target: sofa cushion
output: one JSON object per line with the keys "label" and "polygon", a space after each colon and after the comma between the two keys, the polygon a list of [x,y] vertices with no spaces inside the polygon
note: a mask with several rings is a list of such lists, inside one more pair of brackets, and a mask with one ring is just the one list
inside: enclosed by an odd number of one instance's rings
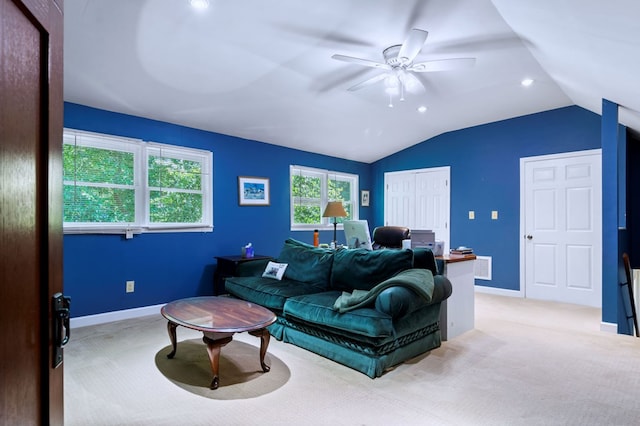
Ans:
{"label": "sofa cushion", "polygon": [[320,289],[327,289],[330,277],[333,261],[333,252],[328,249],[318,248],[290,238],[286,240],[277,260],[281,263],[287,263],[288,266],[285,272],[284,279],[310,284]]}
{"label": "sofa cushion", "polygon": [[346,249],[337,251],[334,255],[334,260],[331,275],[331,289],[350,292],[354,289],[369,290],[379,283],[404,270],[411,268],[413,263],[413,252],[409,250],[383,249],[372,251],[364,249]]}
{"label": "sofa cushion", "polygon": [[287,280],[277,281],[272,279],[256,276],[251,277],[229,277],[225,279],[225,289],[232,295],[242,299],[265,307],[278,313],[282,312],[285,303],[287,298],[304,294],[317,292],[318,290],[315,286],[305,283],[292,280]]}
{"label": "sofa cushion", "polygon": [[333,304],[341,294],[338,290],[299,296],[288,299],[284,307],[284,316],[289,320],[295,320],[317,325],[319,329],[332,329],[340,331],[344,334],[352,336],[359,335],[378,340],[393,336],[394,332],[391,316],[382,313],[373,308],[362,308],[344,313],[340,313],[333,309]]}

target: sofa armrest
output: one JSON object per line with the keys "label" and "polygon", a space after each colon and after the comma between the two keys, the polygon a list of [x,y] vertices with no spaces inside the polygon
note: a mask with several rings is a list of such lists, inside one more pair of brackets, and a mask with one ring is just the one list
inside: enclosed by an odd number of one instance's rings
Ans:
{"label": "sofa armrest", "polygon": [[430,303],[415,293],[415,292],[409,288],[400,286],[394,286],[386,289],[380,293],[376,299],[375,304],[376,310],[387,314],[394,318],[399,318],[407,315],[429,305],[440,303],[449,297],[452,292],[452,287],[450,281],[445,276],[439,275],[434,276],[434,289]]}
{"label": "sofa armrest", "polygon": [[450,281],[446,276],[442,275],[434,275],[434,291],[432,297],[432,303],[441,302],[445,300],[452,295],[452,285]]}
{"label": "sofa armrest", "polygon": [[268,263],[271,259],[259,259],[250,261],[239,263],[236,269],[235,276],[261,276],[265,269]]}
{"label": "sofa armrest", "polygon": [[418,268],[429,269],[434,276],[438,274],[444,269],[440,266],[431,249],[427,248],[413,248],[414,260],[414,267]]}

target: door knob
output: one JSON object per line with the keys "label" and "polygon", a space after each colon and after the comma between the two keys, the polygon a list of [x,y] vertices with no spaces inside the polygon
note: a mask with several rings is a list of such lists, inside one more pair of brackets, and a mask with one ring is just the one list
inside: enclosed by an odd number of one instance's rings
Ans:
{"label": "door knob", "polygon": [[526,235],[526,239],[530,240],[534,237],[533,236],[529,234],[530,235]]}

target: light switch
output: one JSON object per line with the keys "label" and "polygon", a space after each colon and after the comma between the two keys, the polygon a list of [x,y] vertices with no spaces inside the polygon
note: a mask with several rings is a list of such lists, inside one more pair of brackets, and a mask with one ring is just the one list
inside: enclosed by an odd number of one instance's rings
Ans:
{"label": "light switch", "polygon": [[469,211],[468,215],[469,219],[470,220],[474,220],[475,218],[475,212],[473,211]]}
{"label": "light switch", "polygon": [[498,218],[498,211],[493,211],[492,210],[491,215],[492,220],[497,220]]}

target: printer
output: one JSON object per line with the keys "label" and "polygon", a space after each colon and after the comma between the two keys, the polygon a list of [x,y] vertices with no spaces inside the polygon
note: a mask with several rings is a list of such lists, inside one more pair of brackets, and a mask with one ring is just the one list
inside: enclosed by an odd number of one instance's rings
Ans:
{"label": "printer", "polygon": [[435,241],[435,233],[431,230],[413,230],[412,228],[410,238],[411,236],[411,248],[427,248],[431,249],[435,256],[442,256],[444,249],[444,245],[443,241]]}

